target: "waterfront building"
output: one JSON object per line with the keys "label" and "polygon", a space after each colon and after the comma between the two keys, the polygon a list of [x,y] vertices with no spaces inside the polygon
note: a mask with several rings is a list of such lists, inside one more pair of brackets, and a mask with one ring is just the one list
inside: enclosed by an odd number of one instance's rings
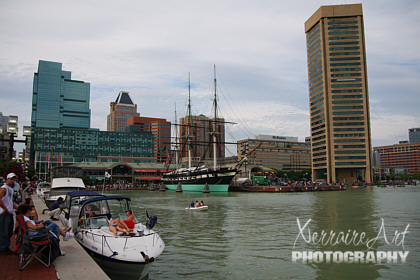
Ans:
{"label": "waterfront building", "polygon": [[31,128],[41,127],[48,128],[67,128],[71,127],[88,129],[90,126],[91,112],[89,107],[90,93],[90,84],[82,81],[72,80],[70,71],[62,71],[62,63],[39,60],[38,72],[34,74],[32,102],[32,107]]}
{"label": "waterfront building", "polygon": [[312,160],[312,172],[314,180],[326,180],[330,182],[362,180],[372,183],[372,161],[369,108],[365,44],[362,5],[358,4],[347,5],[321,6],[305,23],[307,46],[311,138]]}
{"label": "waterfront building", "polygon": [[377,172],[381,172],[381,174],[390,172],[386,170],[401,170],[401,172],[405,172],[411,174],[416,173],[420,173],[420,142],[415,143],[411,143],[397,144],[385,146],[373,147],[374,154],[377,154],[377,158],[379,158],[377,165],[375,167]]}
{"label": "waterfront building", "polygon": [[[40,178],[44,178],[51,167],[59,165],[68,165],[80,162],[121,162],[126,161],[138,163],[152,163],[156,162],[153,149],[154,145],[154,138],[151,132],[133,133],[101,131],[90,128],[90,111],[89,107],[90,95],[90,84],[80,81],[71,80],[71,72],[62,70],[62,64],[55,62],[39,61],[38,72],[34,75],[31,129],[31,161],[34,165]],[[118,103],[128,102],[122,95]]]}
{"label": "waterfront building", "polygon": [[120,91],[115,102],[110,102],[110,113],[107,117],[107,131],[124,132],[127,125],[127,120],[132,117],[141,115],[137,112],[137,104],[134,104],[130,96],[129,92],[124,91]]}
{"label": "waterfront building", "polygon": [[154,155],[158,163],[159,162],[165,162],[171,147],[171,123],[165,119],[159,118],[142,117],[138,116],[133,116],[128,119],[127,122],[126,132],[136,133],[143,132],[147,132],[151,133],[154,137]]}
{"label": "waterfront building", "polygon": [[[180,118],[179,132],[180,138],[179,140],[180,144],[180,152],[183,162],[188,161],[188,149],[190,149],[193,162],[201,162],[213,158],[213,132],[216,136],[217,147],[216,154],[217,158],[225,158],[225,122],[224,118],[216,118],[216,122],[213,118],[209,118],[203,115],[198,116],[191,116],[190,121],[188,116],[186,117]],[[214,122],[216,130],[214,133]],[[188,144],[188,135],[190,139]],[[189,129],[189,136],[188,133],[188,127]]]}
{"label": "waterfront building", "polygon": [[239,140],[237,145],[238,161],[242,160],[246,154],[258,147],[254,152],[249,155],[246,164],[256,165],[265,166],[263,167],[284,171],[296,171],[311,170],[311,164],[310,143],[304,142],[298,142],[298,137],[289,137],[269,135],[259,135],[254,139],[249,139]]}
{"label": "waterfront building", "polygon": [[410,129],[409,130],[409,142],[412,143],[419,143],[420,141],[420,128],[412,128]]}
{"label": "waterfront building", "polygon": [[[132,162],[80,162],[73,165],[82,169],[85,175],[90,177],[95,183],[102,183],[106,171],[111,177],[106,179],[107,184],[112,182],[137,183],[141,184],[154,183],[160,183],[163,173],[167,172],[166,165],[162,163]],[[171,164],[168,171],[172,171],[173,167]]]}
{"label": "waterfront building", "polygon": [[34,164],[39,174],[44,174],[49,169],[54,166],[68,165],[80,162],[122,162],[128,158],[130,162],[139,163],[151,163],[156,162],[154,157],[153,148],[153,135],[150,133],[128,133],[103,131],[72,128],[33,128],[31,150],[33,153]]}

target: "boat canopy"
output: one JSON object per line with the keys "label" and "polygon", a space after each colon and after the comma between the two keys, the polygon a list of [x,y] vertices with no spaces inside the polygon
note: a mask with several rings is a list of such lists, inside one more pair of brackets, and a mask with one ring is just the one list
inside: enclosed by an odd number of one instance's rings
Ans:
{"label": "boat canopy", "polygon": [[79,205],[82,205],[98,201],[103,200],[124,200],[131,201],[131,199],[127,197],[115,196],[100,196],[102,197],[97,197],[84,200],[79,202]]}
{"label": "boat canopy", "polygon": [[71,198],[73,197],[88,196],[105,196],[96,192],[90,191],[72,191],[74,192],[70,192],[66,194]]}
{"label": "boat canopy", "polygon": [[[79,218],[88,213],[95,212],[95,216],[106,216],[109,220],[113,216],[111,210],[109,206],[108,201],[118,201],[120,206],[120,211],[125,211],[129,209],[129,203],[131,200],[130,198],[118,196],[102,196],[98,197],[94,197],[80,201],[78,206]],[[114,213],[116,218],[119,212],[118,213]]]}
{"label": "boat canopy", "polygon": [[81,191],[76,191],[68,192],[66,195],[66,201],[65,203],[69,210],[68,211],[65,215],[66,218],[69,219],[71,213],[74,206],[79,204],[80,200],[86,200],[86,197],[103,197],[104,195],[92,191],[80,190]]}

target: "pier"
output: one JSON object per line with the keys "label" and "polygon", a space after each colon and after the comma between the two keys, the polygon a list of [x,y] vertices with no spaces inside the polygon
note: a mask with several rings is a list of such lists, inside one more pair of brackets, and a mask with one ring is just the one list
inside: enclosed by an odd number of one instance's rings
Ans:
{"label": "pier", "polygon": [[[20,272],[18,268],[18,255],[0,255],[0,268],[3,273],[2,279],[12,280],[29,279],[36,280],[40,279],[45,280],[53,280],[57,279],[64,280],[83,280],[87,278],[92,279],[110,279],[94,260],[90,256],[74,238],[67,241],[60,240],[60,249],[65,252],[65,256],[60,256],[53,262],[49,268],[40,263],[36,260],[34,260]],[[51,218],[47,215],[42,213],[43,209],[47,209],[45,203],[36,195],[32,195],[32,200],[37,212],[39,220],[47,220]],[[14,251],[16,239],[16,235],[13,235],[11,239],[11,244],[10,249]],[[63,226],[57,221],[58,225]]]}

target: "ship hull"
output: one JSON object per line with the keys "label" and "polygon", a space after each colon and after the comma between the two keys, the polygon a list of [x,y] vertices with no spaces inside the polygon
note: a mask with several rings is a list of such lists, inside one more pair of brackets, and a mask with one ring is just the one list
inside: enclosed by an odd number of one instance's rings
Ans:
{"label": "ship hull", "polygon": [[207,184],[210,192],[227,192],[230,184],[233,178],[236,174],[236,169],[230,169],[228,170],[223,170],[203,172],[201,171],[197,172],[179,173],[172,174],[163,176],[162,181],[166,186],[170,190],[176,190],[178,185],[181,184],[183,191],[197,191],[202,192],[205,184]]}

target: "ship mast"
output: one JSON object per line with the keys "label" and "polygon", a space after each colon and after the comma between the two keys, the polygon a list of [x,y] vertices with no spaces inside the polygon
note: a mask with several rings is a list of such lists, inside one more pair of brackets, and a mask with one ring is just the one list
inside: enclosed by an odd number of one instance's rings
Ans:
{"label": "ship mast", "polygon": [[178,160],[179,162],[178,157],[178,129],[177,116],[176,105],[176,101],[175,104],[175,159],[176,169],[178,169]]}
{"label": "ship mast", "polygon": [[189,72],[189,76],[188,95],[188,116],[187,135],[187,140],[188,158],[188,167],[191,168],[191,138],[190,134],[191,120],[191,106],[190,87],[190,74]]}
{"label": "ship mast", "polygon": [[215,171],[217,167],[217,145],[216,141],[217,141],[216,133],[216,129],[217,109],[217,91],[216,72],[216,67],[214,64],[214,111],[213,130],[213,167]]}

